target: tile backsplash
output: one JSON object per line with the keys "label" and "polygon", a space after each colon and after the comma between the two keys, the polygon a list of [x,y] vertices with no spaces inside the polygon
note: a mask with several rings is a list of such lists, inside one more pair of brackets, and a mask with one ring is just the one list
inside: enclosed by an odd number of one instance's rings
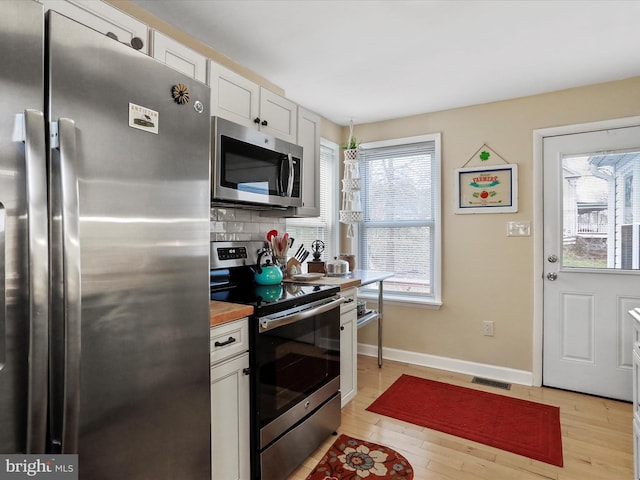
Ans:
{"label": "tile backsplash", "polygon": [[212,207],[210,211],[210,241],[255,240],[265,240],[267,232],[273,229],[277,230],[281,232],[285,231],[285,219],[269,217],[262,217],[259,211],[244,210],[240,208]]}

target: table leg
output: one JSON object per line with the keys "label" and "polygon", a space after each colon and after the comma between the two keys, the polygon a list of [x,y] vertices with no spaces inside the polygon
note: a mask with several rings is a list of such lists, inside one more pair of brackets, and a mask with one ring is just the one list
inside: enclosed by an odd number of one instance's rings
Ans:
{"label": "table leg", "polygon": [[382,355],[382,341],[383,307],[383,281],[379,281],[378,298],[378,313],[379,311],[378,320],[378,365],[381,369],[383,360]]}

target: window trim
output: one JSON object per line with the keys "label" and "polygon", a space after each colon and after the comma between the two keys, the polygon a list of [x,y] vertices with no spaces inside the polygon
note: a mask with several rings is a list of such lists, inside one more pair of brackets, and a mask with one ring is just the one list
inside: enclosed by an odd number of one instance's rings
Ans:
{"label": "window trim", "polygon": [[[363,150],[392,146],[405,145],[413,143],[434,142],[434,158],[432,164],[433,176],[435,180],[432,184],[434,189],[433,196],[433,206],[434,210],[433,221],[434,225],[433,232],[433,294],[427,297],[407,296],[393,292],[384,291],[385,302],[389,301],[393,304],[419,306],[438,309],[442,304],[442,211],[441,198],[442,186],[441,133],[428,134],[364,143],[359,146]],[[378,299],[377,292],[371,291],[367,292],[362,289],[358,295],[367,299]],[[358,255],[360,259],[362,254],[361,249],[362,244],[361,229],[356,230]]]}

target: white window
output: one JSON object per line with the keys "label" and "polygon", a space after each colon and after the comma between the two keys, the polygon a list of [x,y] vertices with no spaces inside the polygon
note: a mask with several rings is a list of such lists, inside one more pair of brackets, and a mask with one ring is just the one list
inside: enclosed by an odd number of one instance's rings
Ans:
{"label": "white window", "polygon": [[[358,249],[359,269],[393,272],[395,275],[384,283],[385,299],[437,305],[441,304],[440,245],[441,230],[440,217],[440,133],[364,144],[360,155],[361,195],[364,218],[358,229]],[[375,284],[360,290],[372,292],[377,288]]]}
{"label": "white window", "polygon": [[321,138],[320,155],[320,216],[312,218],[295,218],[286,220],[286,229],[290,236],[296,239],[289,254],[293,256],[301,245],[311,253],[306,261],[312,260],[312,243],[316,240],[321,240],[325,246],[325,250],[321,257],[323,261],[330,259],[337,255],[336,250],[338,243],[338,224],[337,220],[338,168],[339,150],[338,145]]}

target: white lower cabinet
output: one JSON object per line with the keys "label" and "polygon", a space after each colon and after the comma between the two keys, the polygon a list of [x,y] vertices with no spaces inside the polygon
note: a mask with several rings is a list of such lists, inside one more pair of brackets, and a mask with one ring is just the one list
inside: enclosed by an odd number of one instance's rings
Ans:
{"label": "white lower cabinet", "polygon": [[356,396],[357,392],[357,314],[356,289],[352,288],[340,292],[340,295],[346,299],[340,307],[340,376],[341,406],[343,407]]}
{"label": "white lower cabinet", "polygon": [[[239,353],[236,351],[213,361],[211,368],[211,450],[212,480],[246,480],[250,478],[250,432],[249,415],[250,411],[249,400],[250,383],[249,372],[249,355],[247,350]],[[230,349],[239,340],[230,331],[245,331],[248,326],[248,319],[244,318],[240,320],[212,328],[211,352],[215,352],[215,348]],[[216,328],[220,329],[216,335]],[[213,345],[217,342],[218,346]]]}

